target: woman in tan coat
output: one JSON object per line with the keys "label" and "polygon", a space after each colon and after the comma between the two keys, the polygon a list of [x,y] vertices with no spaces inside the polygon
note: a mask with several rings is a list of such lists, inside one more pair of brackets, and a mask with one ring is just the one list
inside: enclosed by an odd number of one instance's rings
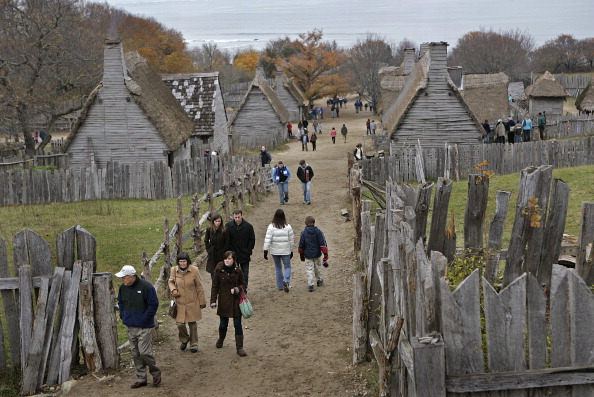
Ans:
{"label": "woman in tan coat", "polygon": [[[201,309],[206,308],[206,303],[204,291],[198,267],[190,265],[190,259],[187,253],[183,252],[178,255],[177,260],[178,265],[172,269],[168,284],[170,290],[176,302],[178,308],[177,310],[176,323],[179,332],[180,350],[184,351],[190,342],[191,353],[197,353],[198,347],[197,322],[202,318]],[[186,326],[186,322],[189,328],[189,334]]]}

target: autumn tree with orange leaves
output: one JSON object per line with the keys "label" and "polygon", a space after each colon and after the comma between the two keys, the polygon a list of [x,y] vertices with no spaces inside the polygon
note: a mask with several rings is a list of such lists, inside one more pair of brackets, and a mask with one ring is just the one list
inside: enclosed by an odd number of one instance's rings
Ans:
{"label": "autumn tree with orange leaves", "polygon": [[312,104],[314,100],[346,92],[348,88],[348,81],[336,73],[336,69],[346,61],[347,56],[333,44],[322,41],[323,34],[321,29],[316,29],[305,34],[300,34],[298,39],[293,43],[296,50],[296,54],[284,59],[277,59],[275,62],[287,76],[293,78],[303,91],[307,100]]}

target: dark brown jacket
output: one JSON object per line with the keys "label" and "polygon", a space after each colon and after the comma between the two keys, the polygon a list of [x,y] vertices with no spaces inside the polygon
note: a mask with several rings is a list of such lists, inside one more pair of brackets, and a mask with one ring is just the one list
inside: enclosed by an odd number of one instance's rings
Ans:
{"label": "dark brown jacket", "polygon": [[237,287],[243,286],[245,289],[245,285],[243,273],[240,267],[236,265],[232,272],[229,273],[223,269],[224,263],[220,261],[215,268],[214,273],[214,278],[212,284],[210,304],[217,303],[217,297],[218,301],[217,315],[230,318],[235,317],[241,317],[241,312],[239,306],[239,294],[231,294],[231,289]]}
{"label": "dark brown jacket", "polygon": [[223,233],[220,226],[214,234],[212,232],[210,227],[206,229],[204,242],[208,255],[206,271],[211,274],[214,270],[216,265],[223,260],[224,253],[229,250],[229,234],[227,229]]}

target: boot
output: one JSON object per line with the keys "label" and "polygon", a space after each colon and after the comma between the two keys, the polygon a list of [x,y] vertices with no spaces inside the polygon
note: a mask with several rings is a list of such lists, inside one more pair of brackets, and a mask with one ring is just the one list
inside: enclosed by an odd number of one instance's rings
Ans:
{"label": "boot", "polygon": [[244,357],[248,355],[246,353],[243,349],[243,344],[244,336],[242,335],[235,335],[236,345],[237,353],[240,357]]}
{"label": "boot", "polygon": [[225,337],[226,337],[227,329],[223,329],[219,328],[219,338],[216,343],[216,348],[222,348]]}

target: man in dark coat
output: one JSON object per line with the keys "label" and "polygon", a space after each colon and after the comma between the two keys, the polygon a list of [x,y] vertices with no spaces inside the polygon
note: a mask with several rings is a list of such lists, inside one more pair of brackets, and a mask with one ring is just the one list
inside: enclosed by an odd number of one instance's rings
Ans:
{"label": "man in dark coat", "polygon": [[261,163],[262,167],[266,167],[264,166],[271,163],[272,157],[268,150],[267,150],[265,146],[262,146],[261,149],[260,157],[261,159]]}
{"label": "man in dark coat", "polygon": [[304,204],[311,204],[311,182],[313,178],[314,174],[313,169],[304,160],[300,160],[299,165],[297,172],[298,179],[302,182],[302,188],[304,195]]}
{"label": "man in dark coat", "polygon": [[252,225],[244,219],[241,210],[234,210],[233,213],[234,220],[227,223],[226,225],[229,235],[229,249],[236,254],[236,259],[242,270],[245,282],[245,290],[247,291],[248,287],[249,273],[249,265],[251,257],[255,244],[255,233]]}
{"label": "man in dark coat", "polygon": [[154,287],[148,282],[137,277],[135,267],[127,265],[114,275],[122,279],[118,294],[118,303],[120,318],[127,327],[132,356],[138,380],[130,387],[136,389],[147,385],[147,366],[153,378],[153,385],[158,386],[161,382],[161,371],[157,366],[152,350],[152,330],[155,324],[154,319],[159,303]]}

